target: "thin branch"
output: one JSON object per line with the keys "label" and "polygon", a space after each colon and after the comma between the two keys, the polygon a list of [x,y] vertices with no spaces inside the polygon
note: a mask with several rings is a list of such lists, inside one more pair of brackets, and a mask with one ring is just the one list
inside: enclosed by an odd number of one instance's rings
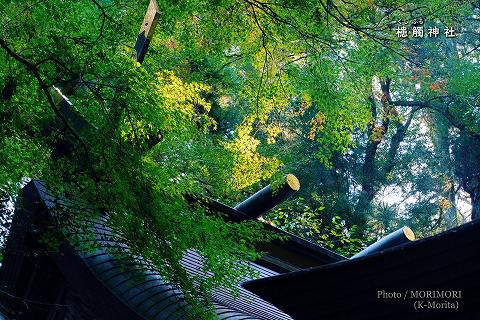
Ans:
{"label": "thin branch", "polygon": [[104,30],[105,24],[107,17],[105,10],[102,5],[95,0],[91,0],[97,7],[101,12],[102,20],[98,37],[97,36],[97,40],[98,40],[103,37]]}
{"label": "thin branch", "polygon": [[23,302],[27,304],[32,304],[49,306],[60,307],[68,308],[72,306],[71,305],[61,304],[55,304],[38,301],[28,299],[16,296],[2,290],[0,290],[0,293],[5,295],[16,300],[22,301]]}
{"label": "thin branch", "polygon": [[347,28],[352,29],[357,32],[363,34],[375,42],[387,49],[398,55],[407,61],[417,66],[419,65],[418,63],[408,57],[404,54],[396,50],[389,45],[384,42],[388,41],[392,40],[376,37],[378,36],[373,35],[369,32],[365,31],[371,28],[360,27],[354,24],[349,21],[340,11],[336,6],[334,6],[335,10],[339,13],[344,20],[340,19],[339,17],[332,13],[326,5],[321,1],[319,2],[326,13],[334,18],[338,23]]}
{"label": "thin branch", "polygon": [[214,73],[218,73],[222,71],[223,69],[232,64],[244,58],[246,56],[240,55],[238,56],[237,56],[233,59],[223,64],[220,68],[215,71],[214,72]]}
{"label": "thin branch", "polygon": [[[20,16],[25,12],[34,6],[41,3],[42,2],[46,1],[44,0],[40,0],[32,4],[27,6],[14,16],[10,21],[12,21],[19,17]],[[2,26],[2,30],[3,29],[7,26],[8,22]]]}

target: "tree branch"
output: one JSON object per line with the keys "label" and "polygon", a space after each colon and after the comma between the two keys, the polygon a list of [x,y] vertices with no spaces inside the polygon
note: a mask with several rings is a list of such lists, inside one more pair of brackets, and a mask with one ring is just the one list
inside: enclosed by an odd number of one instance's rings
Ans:
{"label": "tree branch", "polygon": [[[347,28],[355,31],[360,34],[362,34],[369,38],[373,41],[401,57],[407,61],[417,66],[419,65],[418,63],[408,57],[404,54],[396,50],[386,43],[388,41],[392,41],[385,38],[381,38],[365,30],[371,29],[369,28],[361,27],[352,23],[350,20],[348,20],[334,4],[332,4],[333,8],[338,12],[342,19],[335,15],[330,8],[321,1],[320,2],[321,6],[326,13],[331,16],[341,25]],[[371,31],[376,31],[375,29]]]}
{"label": "tree branch", "polygon": [[4,39],[0,39],[0,46],[13,58],[23,65],[36,79],[40,87],[47,99],[48,103],[50,107],[53,111],[61,120],[67,129],[79,142],[84,150],[86,156],[88,157],[89,151],[87,146],[78,132],[69,124],[68,120],[62,113],[55,103],[53,98],[50,92],[48,87],[42,78],[38,69],[36,65],[28,61],[24,58],[16,53],[9,47]]}

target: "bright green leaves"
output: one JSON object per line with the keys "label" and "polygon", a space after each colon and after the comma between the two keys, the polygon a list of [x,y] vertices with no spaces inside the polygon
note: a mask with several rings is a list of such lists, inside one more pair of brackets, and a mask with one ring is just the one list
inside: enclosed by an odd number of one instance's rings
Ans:
{"label": "bright green leaves", "polygon": [[208,114],[211,109],[211,103],[206,100],[205,95],[212,89],[208,86],[200,83],[185,83],[171,72],[166,71],[158,75],[158,82],[159,80],[157,95],[163,98],[163,107],[167,110],[176,109],[183,113],[184,121],[195,123],[201,130],[216,129],[216,122]]}
{"label": "bright green leaves", "polygon": [[231,177],[229,183],[234,190],[242,190],[262,180],[269,179],[279,168],[281,164],[280,161],[274,158],[268,158],[260,154],[257,149],[260,144],[260,141],[252,136],[252,124],[247,121],[247,122],[240,125],[237,129],[237,135],[233,141],[226,143],[226,147],[233,155],[234,165]]}
{"label": "bright green leaves", "polygon": [[[111,224],[128,238],[132,248],[152,261],[169,277],[187,291],[192,293],[193,283],[180,268],[179,261],[186,249],[193,248],[206,258],[206,270],[216,275],[199,290],[207,297],[209,289],[220,284],[234,285],[249,268],[237,268],[236,261],[258,257],[253,248],[256,239],[266,239],[254,224],[228,224],[187,203],[184,195],[198,193],[232,201],[243,192],[279,175],[282,170],[298,171],[309,184],[305,184],[306,195],[310,197],[316,189],[329,189],[323,193],[330,207],[323,209],[312,202],[278,211],[280,224],[329,247],[350,252],[357,243],[344,223],[335,215],[348,216],[348,201],[352,200],[360,179],[356,170],[362,158],[362,131],[372,119],[368,102],[374,77],[392,77],[395,99],[423,94],[427,99],[443,93],[429,88],[433,82],[463,103],[449,110],[468,127],[477,130],[478,69],[471,65],[454,68],[434,64],[435,55],[428,57],[415,45],[392,38],[392,24],[417,14],[430,14],[445,7],[446,1],[431,0],[414,11],[402,10],[404,2],[390,1],[355,3],[331,1],[326,9],[317,1],[285,1],[269,2],[232,0],[158,1],[161,13],[159,24],[143,65],[134,64],[132,50],[148,1],[72,1],[51,0],[28,4],[18,1],[8,1],[1,17],[2,37],[13,51],[36,66],[47,86],[56,85],[72,101],[75,110],[93,126],[81,136],[87,152],[64,126],[51,137],[42,136],[45,125],[54,115],[32,72],[1,51],[0,84],[13,77],[17,86],[10,101],[1,102],[0,185],[13,185],[24,177],[42,177],[61,193],[77,193],[98,208],[111,212]],[[50,159],[54,143],[71,143],[71,153],[54,161]],[[427,62],[423,68],[407,63],[399,54]],[[443,87],[441,82],[443,70],[455,71]],[[424,51],[434,51],[438,42],[422,43]],[[345,151],[351,151],[358,163],[346,163]],[[392,122],[406,120],[392,117]]]}
{"label": "bright green leaves", "polygon": [[474,133],[480,133],[480,119],[478,106],[480,105],[480,98],[478,94],[480,90],[480,68],[478,63],[476,64],[468,62],[458,63],[453,71],[451,69],[452,77],[448,79],[448,92],[443,94],[454,95],[456,99],[457,103],[452,107],[450,112],[470,131]]}
{"label": "bright green leaves", "polygon": [[[92,1],[69,3],[62,1],[47,1],[30,5],[10,2],[2,21],[8,23],[0,36],[14,52],[30,63],[35,64],[40,78],[50,87],[55,84],[73,103],[73,112],[90,124],[75,138],[68,126],[52,124],[54,106],[48,103],[30,69],[1,52],[0,82],[13,77],[17,84],[14,94],[8,102],[1,100],[0,185],[12,195],[23,178],[39,178],[47,181],[50,188],[60,195],[75,194],[96,208],[110,213],[110,225],[123,234],[133,251],[155,263],[167,279],[181,287],[194,305],[202,307],[213,286],[238,284],[251,270],[248,266],[237,268],[237,261],[256,259],[254,243],[268,239],[254,223],[228,224],[221,219],[187,203],[184,196],[206,192],[223,198],[232,189],[227,182],[244,173],[234,172],[235,160],[240,167],[242,160],[233,155],[238,151],[224,147],[232,140],[216,134],[217,120],[212,117],[212,84],[202,78],[209,70],[198,69],[207,53],[213,69],[219,68],[226,61],[218,58],[239,39],[238,35],[223,24],[223,20],[218,18],[210,24],[199,25],[215,14],[202,3],[178,4],[177,8],[185,10],[184,16],[173,13],[174,24],[185,31],[172,32],[167,39],[160,28],[144,65],[138,66],[133,61],[131,47],[135,41],[144,10],[142,5],[97,1],[101,8]],[[216,275],[197,286],[179,265],[179,260],[188,248],[193,248],[206,259],[205,270]],[[80,227],[77,222],[90,217],[84,212],[67,212],[58,222],[72,228]],[[265,168],[269,159],[261,158],[260,177],[255,177],[255,182],[271,175],[275,169]],[[71,235],[71,244],[78,245],[83,240]],[[223,31],[214,39],[213,27]],[[223,36],[229,33],[228,46],[224,45]],[[161,45],[168,55],[158,55]],[[64,147],[63,154],[56,154],[57,147]],[[47,242],[54,244],[56,239],[52,236]],[[49,135],[44,128],[55,131]],[[165,68],[169,61],[174,67]],[[209,15],[199,12],[200,7]]]}
{"label": "bright green leaves", "polygon": [[128,108],[124,115],[122,128],[120,128],[122,137],[137,144],[141,144],[150,141],[161,140],[163,136],[170,135],[194,134],[197,129],[205,132],[216,127],[216,122],[208,114],[211,108],[210,102],[206,101],[204,96],[211,89],[207,86],[199,83],[185,83],[170,71],[158,72],[155,79],[148,85],[140,79],[150,77],[142,72],[133,72],[139,76],[131,79],[128,98],[136,102],[134,107]]}
{"label": "bright green leaves", "polygon": [[363,247],[363,242],[353,236],[356,230],[357,226],[347,226],[344,220],[338,216],[331,217],[324,211],[325,207],[319,203],[311,205],[301,197],[284,205],[268,214],[265,218],[275,225],[287,231],[301,236],[325,247],[336,251],[347,256],[357,253]]}
{"label": "bright green leaves", "polygon": [[15,133],[9,136],[2,136],[0,140],[0,177],[1,189],[11,194],[17,191],[18,183],[26,177],[39,178],[43,176],[48,171],[49,153],[49,149],[39,141],[35,141],[22,133]]}

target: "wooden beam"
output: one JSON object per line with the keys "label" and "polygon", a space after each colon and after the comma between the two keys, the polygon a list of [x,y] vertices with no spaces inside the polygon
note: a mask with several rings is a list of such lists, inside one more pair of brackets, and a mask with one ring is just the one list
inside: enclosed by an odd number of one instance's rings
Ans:
{"label": "wooden beam", "polygon": [[50,90],[54,102],[58,107],[62,115],[67,119],[69,123],[76,131],[81,132],[86,129],[92,128],[92,125],[79,114],[75,109],[71,102],[57,87],[53,86]]}
{"label": "wooden beam", "polygon": [[80,114],[74,107],[70,100],[56,87],[52,86],[49,90],[51,96],[54,103],[57,107],[59,112],[66,122],[59,121],[59,118],[54,118],[46,123],[44,125],[42,133],[45,136],[49,136],[54,132],[64,132],[66,135],[57,139],[53,139],[51,144],[52,150],[52,157],[56,159],[71,154],[74,149],[74,142],[67,136],[70,131],[67,126],[73,131],[83,138],[93,130],[97,129],[86,120]]}
{"label": "wooden beam", "polygon": [[158,5],[156,0],[151,0],[138,35],[136,43],[134,48],[136,52],[135,56],[136,62],[142,63],[151,41],[159,18],[160,13]]}
{"label": "wooden beam", "polygon": [[297,178],[292,174],[287,174],[284,178],[283,183],[273,191],[271,184],[258,191],[242,202],[236,205],[234,208],[250,217],[251,219],[255,219],[284,201],[293,194],[300,189],[300,184]]}
{"label": "wooden beam", "polygon": [[358,253],[352,256],[351,259],[353,259],[366,256],[371,254],[377,252],[403,244],[415,240],[415,236],[412,230],[409,227],[405,226],[389,234],[383,238],[377,241]]}

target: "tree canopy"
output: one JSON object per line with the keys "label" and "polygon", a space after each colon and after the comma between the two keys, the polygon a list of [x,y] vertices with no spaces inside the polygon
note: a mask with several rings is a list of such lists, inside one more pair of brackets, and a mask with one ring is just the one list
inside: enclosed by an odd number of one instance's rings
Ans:
{"label": "tree canopy", "polygon": [[[292,171],[302,182],[302,198],[293,200],[266,217],[281,226],[348,255],[357,251],[364,243],[406,223],[425,236],[471,219],[462,207],[472,204],[472,218],[480,215],[479,87],[480,7],[479,2],[435,0],[413,1],[386,0],[353,2],[339,0],[313,1],[300,0],[271,2],[252,0],[157,1],[160,11],[159,23],[143,64],[134,61],[133,46],[149,1],[97,0],[68,1],[60,0],[29,1],[3,0],[0,28],[0,187],[3,199],[13,199],[26,179],[44,179],[58,195],[82,197],[101,212],[109,212],[110,224],[123,234],[132,248],[156,264],[165,275],[195,297],[207,297],[211,287],[236,283],[250,270],[238,266],[237,260],[254,260],[260,254],[253,249],[256,242],[270,239],[257,222],[228,223],[187,201],[187,195],[201,194],[234,204],[259,187]],[[213,274],[199,290],[178,263],[187,248],[194,248],[205,257],[205,269]],[[65,117],[58,104],[59,91],[71,101],[78,118]],[[75,226],[81,214],[66,215],[58,222],[65,227]],[[412,38],[412,27],[424,28],[424,38]],[[7,200],[1,213],[8,230]],[[437,37],[428,36],[429,29],[436,27],[440,30]],[[445,28],[454,28],[456,37],[446,37]],[[407,27],[409,37],[398,37],[402,26]]]}

